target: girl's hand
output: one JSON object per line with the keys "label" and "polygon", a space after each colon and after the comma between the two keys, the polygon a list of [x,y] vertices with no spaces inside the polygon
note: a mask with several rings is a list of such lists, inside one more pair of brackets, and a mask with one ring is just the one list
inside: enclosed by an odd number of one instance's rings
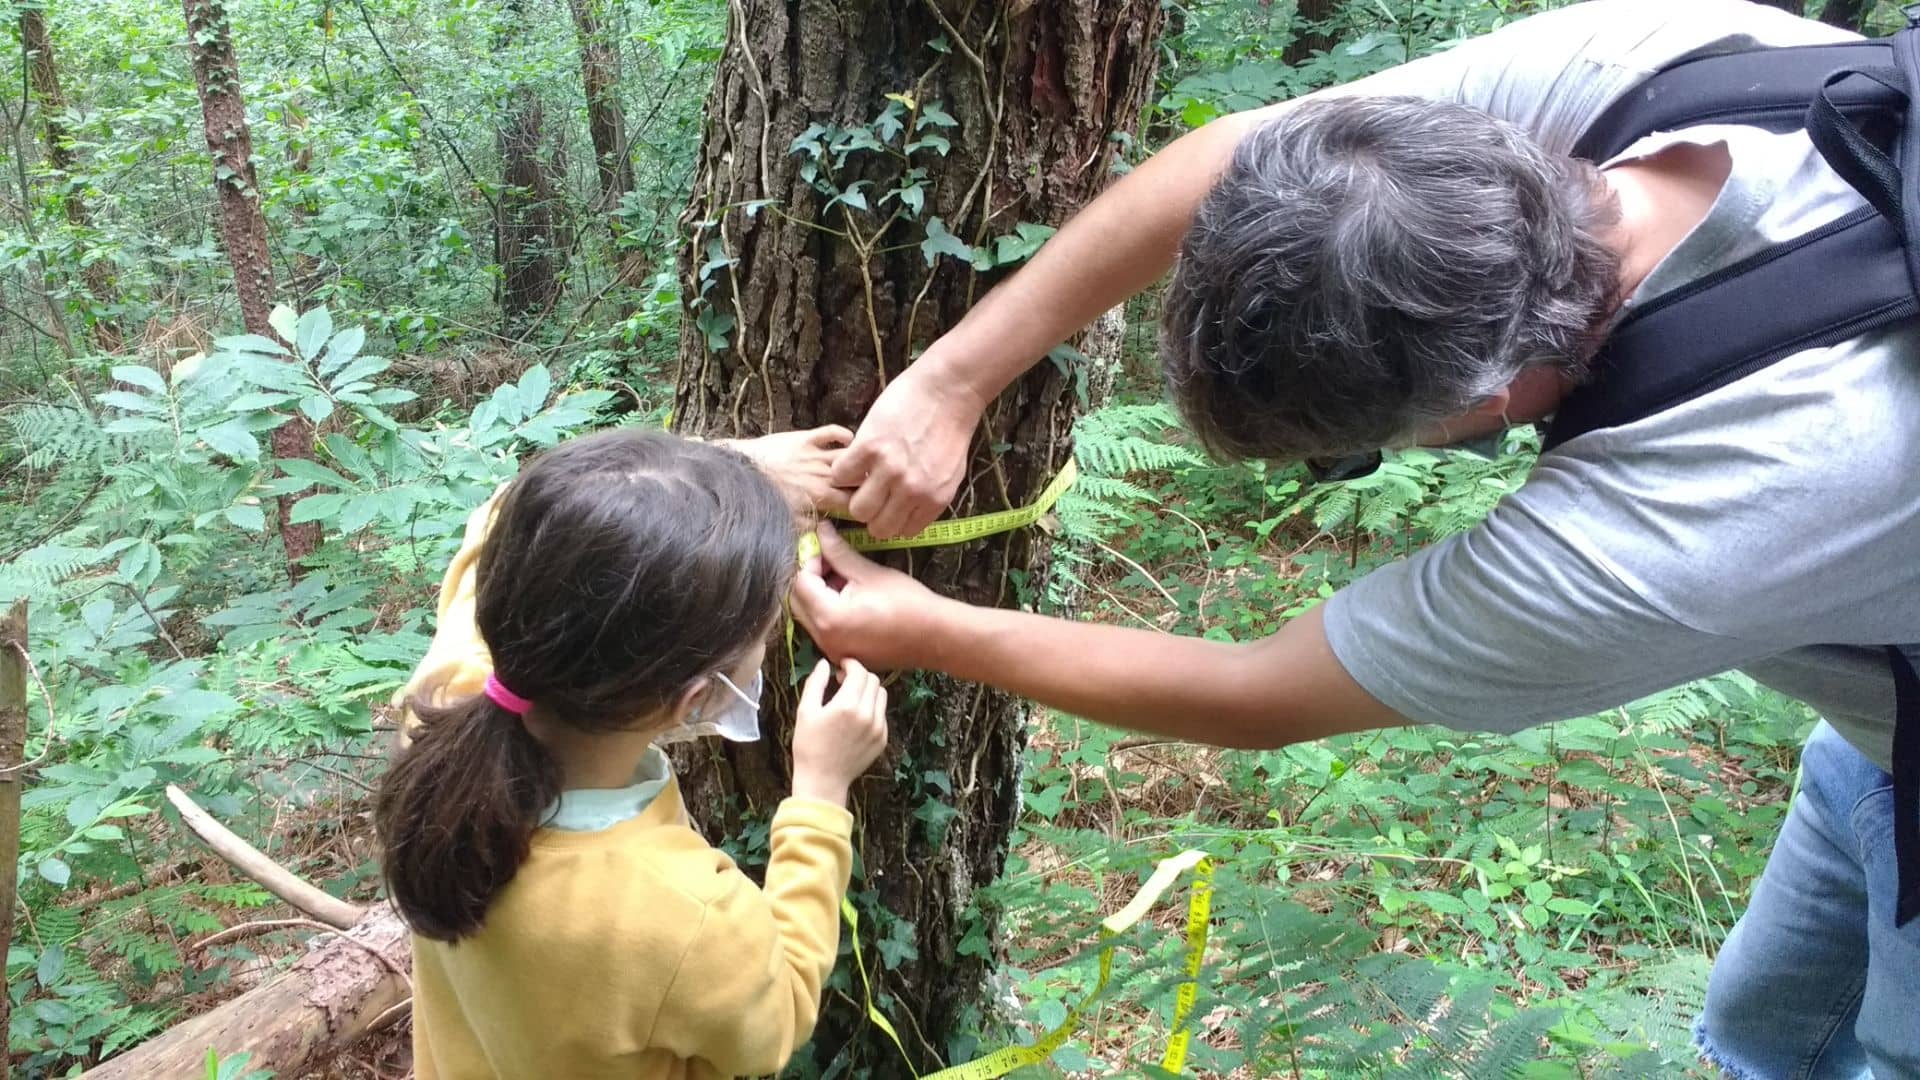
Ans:
{"label": "girl's hand", "polygon": [[824,659],[818,663],[804,685],[796,715],[793,743],[793,795],[845,805],[849,786],[885,751],[888,735],[885,716],[887,692],[879,679],[856,661],[848,660],[841,667],[841,685],[830,700],[824,698],[831,669]]}
{"label": "girl's hand", "polygon": [[854,434],[847,429],[834,424],[808,430],[784,432],[730,443],[733,448],[745,454],[786,493],[797,515],[809,515],[813,512],[846,512],[852,492],[833,486],[832,471]]}

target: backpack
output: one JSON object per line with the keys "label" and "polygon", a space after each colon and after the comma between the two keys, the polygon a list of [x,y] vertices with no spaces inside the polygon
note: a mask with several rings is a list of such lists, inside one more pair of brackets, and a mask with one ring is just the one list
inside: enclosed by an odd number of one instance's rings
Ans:
{"label": "backpack", "polygon": [[[1575,144],[1574,156],[1601,163],[1650,133],[1712,123],[1756,126],[1779,132],[1804,129],[1830,166],[1868,201],[1868,206],[1771,247],[1640,306],[1617,324],[1593,359],[1590,377],[1561,404],[1543,439],[1543,452],[1589,431],[1622,425],[1663,411],[1753,373],[1793,353],[1835,344],[1920,315],[1920,112],[1911,101],[1920,88],[1920,3],[1907,9],[1909,28],[1889,38],[1813,46],[1778,47],[1681,59],[1650,76],[1605,110]],[[1893,776],[1898,895],[1893,922],[1900,927],[1920,916],[1920,649],[1920,643],[1885,645],[1896,688]],[[1807,281],[1833,283],[1810,291]]]}

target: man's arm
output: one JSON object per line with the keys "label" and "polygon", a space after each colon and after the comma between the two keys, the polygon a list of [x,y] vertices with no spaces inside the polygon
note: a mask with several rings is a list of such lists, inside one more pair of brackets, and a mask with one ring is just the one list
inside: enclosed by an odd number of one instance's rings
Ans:
{"label": "man's arm", "polygon": [[1285,104],[1224,117],[1183,136],[1134,170],[1075,216],[1018,272],[990,292],[879,396],[832,475],[835,486],[857,490],[849,511],[879,537],[919,532],[946,507],[963,476],[970,439],[986,404],[1059,343],[1103,313],[1153,284],[1170,268],[1196,209],[1227,164],[1244,133]]}
{"label": "man's arm", "polygon": [[1400,725],[1407,722],[1360,688],[1333,654],[1316,607],[1264,640],[1246,644],[1216,642],[969,605],[938,597],[909,577],[866,560],[848,549],[828,527],[821,530],[823,556],[801,571],[795,585],[793,612],[830,657],[852,656],[879,668],[929,668],[1001,688],[1071,714],[1115,726],[1229,747],[1266,748],[1347,732]]}

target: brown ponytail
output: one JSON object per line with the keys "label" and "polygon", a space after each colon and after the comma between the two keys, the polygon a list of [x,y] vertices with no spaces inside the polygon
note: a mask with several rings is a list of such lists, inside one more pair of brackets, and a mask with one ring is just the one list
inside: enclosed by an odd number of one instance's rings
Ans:
{"label": "brown ponytail", "polygon": [[[633,428],[574,439],[542,454],[504,491],[475,564],[475,625],[502,682],[534,702],[542,721],[590,733],[626,729],[751,645],[768,625],[793,574],[795,533],[785,498],[745,457],[729,449]],[[443,707],[410,703],[421,724],[384,779],[375,807],[389,894],[413,930],[428,939],[454,941],[480,930],[487,908],[526,860],[540,816],[563,789],[559,765],[518,717],[479,694]]]}
{"label": "brown ponytail", "polygon": [[480,694],[439,709],[415,699],[410,706],[420,720],[411,745],[402,751],[385,778],[376,801],[376,830],[386,853],[383,868],[391,898],[408,926],[425,938],[452,942],[477,931],[494,896],[508,883],[524,861],[540,815],[561,793],[561,775],[556,761],[520,720]]}

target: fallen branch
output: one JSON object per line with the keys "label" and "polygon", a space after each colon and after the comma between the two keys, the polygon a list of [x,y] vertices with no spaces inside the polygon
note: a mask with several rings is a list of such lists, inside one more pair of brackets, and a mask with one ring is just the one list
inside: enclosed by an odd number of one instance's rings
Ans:
{"label": "fallen branch", "polygon": [[214,819],[179,788],[171,784],[166,787],[167,798],[181,815],[184,822],[202,842],[243,874],[301,912],[334,928],[344,930],[355,926],[367,914],[366,909],[332,896],[296,876]]}
{"label": "fallen branch", "polygon": [[140,1080],[204,1075],[209,1051],[220,1058],[249,1053],[251,1067],[283,1076],[300,1076],[394,1018],[409,997],[409,933],[389,906],[382,904],[369,910],[357,924],[308,954],[282,976],[211,1011],[181,1022],[153,1039],[83,1074],[83,1080]]}

